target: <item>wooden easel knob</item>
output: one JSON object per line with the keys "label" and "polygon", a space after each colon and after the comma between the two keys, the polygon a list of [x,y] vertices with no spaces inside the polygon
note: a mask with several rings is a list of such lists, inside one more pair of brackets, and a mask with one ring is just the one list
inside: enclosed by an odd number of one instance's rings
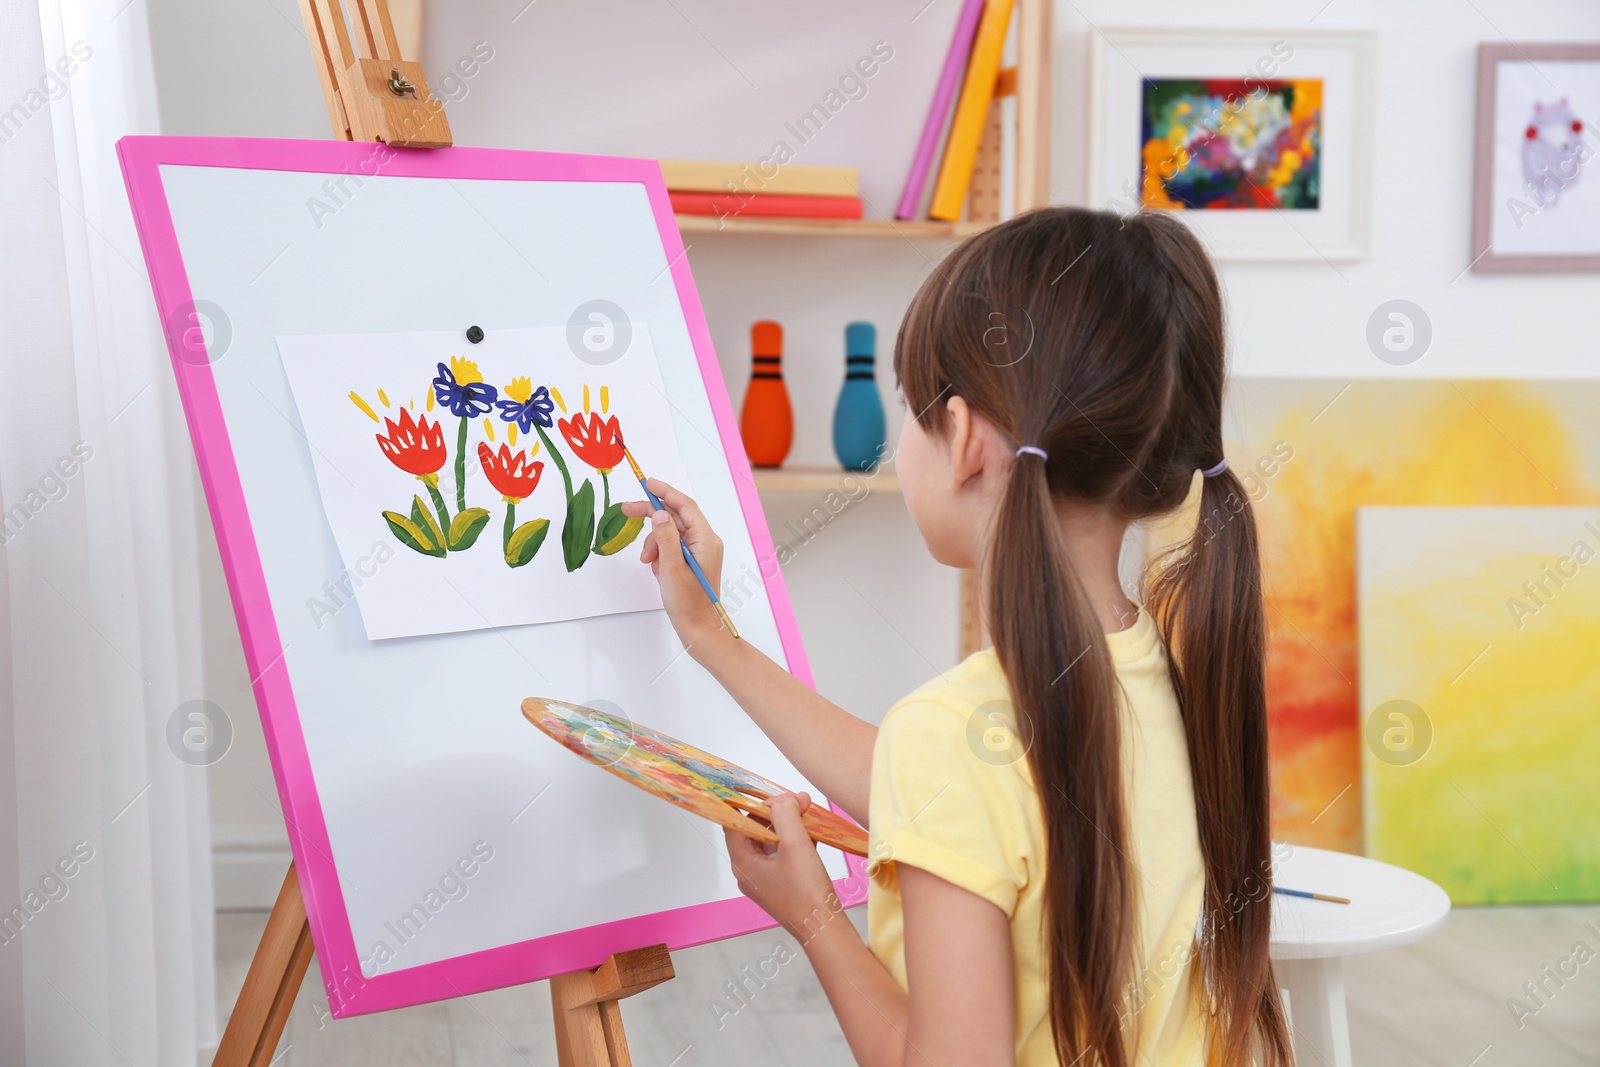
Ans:
{"label": "wooden easel knob", "polygon": [[386,0],[353,0],[355,37],[354,47],[340,0],[300,0],[303,20],[336,137],[358,141],[379,141],[401,147],[447,147],[453,142],[443,102],[431,94],[420,62],[402,60]]}

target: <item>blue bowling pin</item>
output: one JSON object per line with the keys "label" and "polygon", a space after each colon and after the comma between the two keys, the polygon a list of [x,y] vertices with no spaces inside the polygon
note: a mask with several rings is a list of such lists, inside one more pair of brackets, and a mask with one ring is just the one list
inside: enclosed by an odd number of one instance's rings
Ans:
{"label": "blue bowling pin", "polygon": [[886,415],[874,374],[876,329],[870,322],[853,322],[845,328],[846,375],[834,414],[833,439],[836,455],[845,469],[866,471],[874,468],[886,450]]}

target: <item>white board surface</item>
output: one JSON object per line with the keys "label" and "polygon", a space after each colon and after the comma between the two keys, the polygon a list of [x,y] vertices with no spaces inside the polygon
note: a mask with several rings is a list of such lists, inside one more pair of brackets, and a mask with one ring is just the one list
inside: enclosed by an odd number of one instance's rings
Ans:
{"label": "white board surface", "polygon": [[[538,694],[614,709],[799,789],[810,787],[711,678],[686,655],[660,610],[379,641],[369,641],[354,603],[330,616],[307,607],[346,575],[318,494],[312,459],[274,339],[286,335],[564,328],[573,309],[593,299],[609,299],[649,326],[679,452],[705,513],[726,542],[725,575],[760,571],[643,185],[623,183],[531,182],[368,177],[329,216],[308,206],[328,199],[327,174],[166,165],[161,173],[191,292],[220,312],[228,339],[212,368],[273,608],[355,944],[373,973],[388,972],[620,919],[738,896],[718,829],[652,798],[562,750],[521,718],[520,700]],[[766,592],[757,582],[738,608],[742,636],[782,664],[786,661]],[[462,858],[473,858],[471,878],[458,874]],[[835,878],[845,874],[837,855],[828,858]]]}

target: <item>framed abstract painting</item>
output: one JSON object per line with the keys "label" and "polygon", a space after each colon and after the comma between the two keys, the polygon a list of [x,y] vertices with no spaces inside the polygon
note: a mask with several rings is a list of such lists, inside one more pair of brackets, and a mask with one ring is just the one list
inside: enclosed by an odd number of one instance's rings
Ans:
{"label": "framed abstract painting", "polygon": [[1370,33],[1343,31],[1127,29],[1104,29],[1092,39],[1088,205],[1125,213],[1144,208],[1173,210],[1191,224],[1217,258],[1228,261],[1351,261],[1366,255],[1370,194],[1373,40]]}
{"label": "framed abstract painting", "polygon": [[1600,113],[1600,43],[1508,44],[1479,45],[1472,269],[1483,272],[1600,270],[1600,178],[1584,172],[1598,150],[1593,125]]}

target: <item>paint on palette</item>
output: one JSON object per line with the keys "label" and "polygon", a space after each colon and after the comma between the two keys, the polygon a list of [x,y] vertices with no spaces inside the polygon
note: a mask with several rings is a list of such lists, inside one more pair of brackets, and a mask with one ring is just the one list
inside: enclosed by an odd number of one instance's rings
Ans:
{"label": "paint on palette", "polygon": [[[644,790],[721,825],[769,843],[777,843],[777,836],[765,825],[746,816],[745,812],[766,820],[770,813],[765,800],[788,791],[773,781],[680,740],[639,725],[604,711],[545,698],[529,698],[522,703],[523,713],[529,721],[568,750]],[[866,831],[818,804],[813,804],[801,819],[814,839],[860,856],[866,856]]]}

